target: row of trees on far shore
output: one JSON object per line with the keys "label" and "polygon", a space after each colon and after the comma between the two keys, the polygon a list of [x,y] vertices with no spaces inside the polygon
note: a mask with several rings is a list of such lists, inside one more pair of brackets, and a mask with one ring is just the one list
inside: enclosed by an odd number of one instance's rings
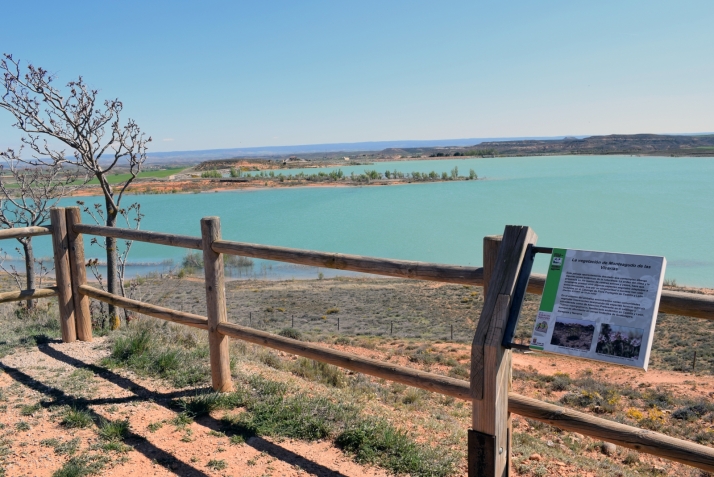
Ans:
{"label": "row of trees on far shore", "polygon": [[[301,172],[294,174],[285,174],[271,170],[250,174],[235,168],[230,169],[230,176],[234,178],[241,177],[249,180],[264,181],[268,180],[282,182],[329,182],[350,181],[358,183],[367,183],[380,180],[400,180],[421,182],[440,181],[477,180],[478,176],[472,168],[466,176],[459,175],[458,167],[454,167],[450,172],[420,172],[416,171],[409,173],[395,170],[382,172],[375,170],[366,170],[362,173],[357,174],[353,172],[348,176],[340,169],[328,172],[321,171],[311,174]],[[219,178],[223,177],[221,173],[214,169],[202,173],[201,178]]]}
{"label": "row of trees on far shore", "polygon": [[430,154],[429,157],[451,157],[474,156],[481,156],[479,157],[488,156],[495,156],[498,152],[494,149],[474,149],[476,150],[459,151],[451,153],[449,152],[439,152]]}

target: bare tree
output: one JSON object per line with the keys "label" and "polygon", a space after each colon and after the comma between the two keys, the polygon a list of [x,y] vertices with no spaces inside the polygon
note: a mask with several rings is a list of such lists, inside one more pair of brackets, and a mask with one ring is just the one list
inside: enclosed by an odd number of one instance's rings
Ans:
{"label": "bare tree", "polygon": [[[18,60],[13,59],[12,55],[5,54],[0,62],[0,69],[3,73],[3,94],[0,100],[0,107],[11,113],[15,119],[14,126],[27,134],[21,139],[35,154],[29,163],[39,165],[73,164],[85,170],[91,175],[97,178],[104,196],[106,226],[116,226],[121,201],[128,187],[141,170],[146,158],[147,145],[150,141],[131,118],[122,126],[119,119],[124,105],[118,99],[106,100],[100,105],[97,90],[89,88],[81,76],[77,80],[67,83],[65,92],[54,86],[55,77],[46,70],[29,64],[23,70]],[[116,238],[106,237],[105,244],[107,259],[107,288],[110,293],[118,293],[118,266]],[[116,166],[128,168],[128,179],[118,184],[109,184],[108,175]],[[109,312],[113,329],[120,325],[114,306],[110,305]],[[71,150],[69,155],[63,150],[55,147],[66,147]]]}
{"label": "bare tree", "polygon": [[[68,195],[82,183],[78,178],[79,174],[76,168],[67,169],[56,163],[48,167],[28,166],[20,160],[21,150],[17,153],[11,149],[0,153],[0,159],[5,163],[0,165],[0,228],[6,228],[41,226],[48,222],[51,208],[61,199]],[[23,248],[17,251],[24,258],[26,271],[26,289],[36,289],[36,263],[41,274],[46,270],[42,261],[35,258],[32,243],[32,237],[17,238]],[[2,269],[14,276],[20,288],[19,274],[12,265],[9,271],[1,264]],[[27,300],[28,309],[33,307],[33,300]]]}
{"label": "bare tree", "polygon": [[[125,284],[125,280],[126,268],[128,264],[128,256],[134,241],[124,240],[123,243],[124,248],[118,255],[118,270],[117,275],[121,293],[122,296],[131,298],[131,291],[136,288],[129,285],[129,293]],[[139,230],[141,221],[144,216],[141,212],[141,205],[138,203],[133,203],[126,210],[125,208],[119,209],[119,214],[124,218],[127,228]],[[98,224],[104,221],[104,213],[100,204],[93,204],[94,211],[83,200],[78,200],[77,203],[87,215],[88,215]],[[97,259],[88,261],[88,266],[103,291],[104,289],[102,278],[98,267],[99,263]],[[96,238],[92,238],[90,244],[105,248]],[[129,323],[131,314],[126,308],[124,311],[126,323]]]}

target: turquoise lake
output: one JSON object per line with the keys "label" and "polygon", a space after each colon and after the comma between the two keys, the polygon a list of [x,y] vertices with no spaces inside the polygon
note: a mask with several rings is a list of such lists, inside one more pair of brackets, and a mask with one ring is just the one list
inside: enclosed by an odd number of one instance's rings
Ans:
{"label": "turquoise lake", "polygon": [[[224,239],[337,252],[466,265],[481,265],[483,235],[500,234],[506,224],[529,225],[538,233],[540,245],[665,256],[668,262],[666,275],[681,284],[714,287],[714,254],[711,249],[714,235],[714,158],[671,158],[616,156],[566,156],[554,157],[498,158],[393,162],[340,168],[347,174],[371,169],[409,172],[450,171],[455,165],[464,176],[473,168],[482,180],[384,186],[283,188],[215,193],[127,196],[124,206],[139,200],[145,217],[141,229],[200,236],[199,219],[211,215],[221,216]],[[170,258],[179,261],[185,250],[135,243],[130,260],[137,262],[151,262]],[[37,238],[37,255],[50,255],[46,238]],[[282,275],[316,276],[315,271],[287,271]],[[101,249],[88,246],[88,255],[101,256]],[[545,271],[545,259],[536,264],[537,271]],[[99,198],[82,198],[89,204]],[[75,200],[64,200],[65,205],[74,204]]]}

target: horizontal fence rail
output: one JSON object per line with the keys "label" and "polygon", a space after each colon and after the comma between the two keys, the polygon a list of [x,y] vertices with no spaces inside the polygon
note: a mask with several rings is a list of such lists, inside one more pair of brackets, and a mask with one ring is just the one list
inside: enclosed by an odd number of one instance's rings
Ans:
{"label": "horizontal fence rail", "polygon": [[218,240],[213,243],[212,248],[215,252],[318,267],[344,270],[404,278],[453,283],[475,285],[483,283],[483,269],[479,267],[468,267],[412,261],[388,259],[337,253],[331,253],[272,246],[245,243],[222,240]]}
{"label": "horizontal fence rail", "polygon": [[471,394],[467,383],[461,380],[375,360],[321,346],[292,339],[231,323],[220,323],[217,327],[218,331],[228,336],[322,362],[338,366],[347,369],[430,391],[466,400],[471,400]]}
{"label": "horizontal fence rail", "polygon": [[[215,252],[317,267],[336,269],[395,277],[478,286],[483,286],[483,267],[469,267],[414,261],[396,260],[364,256],[306,250],[221,240],[216,240],[212,248]],[[198,250],[202,250],[202,239],[198,237],[126,229],[94,225],[77,224],[72,228],[75,232],[186,248]],[[659,312],[714,320],[714,296],[663,290],[660,302]],[[527,292],[542,295],[546,276],[542,274],[531,274]]]}
{"label": "horizontal fence rail", "polygon": [[56,287],[48,287],[44,288],[40,288],[31,290],[19,290],[0,293],[0,303],[30,300],[35,299],[52,297],[57,296],[58,292]]}
{"label": "horizontal fence rail", "polygon": [[[694,443],[611,421],[513,393],[508,394],[508,410],[519,415],[545,422],[566,431],[577,432],[631,449],[659,456],[708,471],[714,471],[714,449]],[[473,400],[469,382],[398,365],[394,365],[329,348],[230,323],[218,323],[217,331],[231,337],[365,374],[469,401]],[[154,317],[203,329],[207,329],[207,319],[201,316],[177,311],[111,294],[84,284],[80,289],[81,293],[101,301]]]}
{"label": "horizontal fence rail", "polygon": [[80,293],[91,298],[124,308],[128,310],[169,321],[201,329],[207,329],[207,319],[199,315],[178,311],[163,307],[142,302],[109,293],[85,284],[78,287]]}
{"label": "horizontal fence rail", "polygon": [[[0,293],[0,303],[29,300],[57,296],[58,292],[57,287],[46,287],[42,288],[19,290]],[[28,237],[46,235],[52,234],[52,226],[32,226],[30,227],[22,227],[0,230],[0,240],[7,239]]]}
{"label": "horizontal fence rail", "polygon": [[53,232],[51,226],[30,226],[32,227],[12,228],[0,230],[0,240],[4,239],[17,238],[37,236],[45,235],[49,235]]}
{"label": "horizontal fence rail", "polygon": [[144,242],[191,249],[202,250],[202,239],[198,237],[146,231],[94,225],[82,224],[75,224],[72,229],[76,233],[82,233],[107,237],[111,237],[128,240]]}

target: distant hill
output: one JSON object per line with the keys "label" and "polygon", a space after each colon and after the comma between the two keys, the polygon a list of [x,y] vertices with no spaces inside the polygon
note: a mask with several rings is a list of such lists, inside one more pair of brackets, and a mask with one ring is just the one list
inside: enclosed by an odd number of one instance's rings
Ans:
{"label": "distant hill", "polygon": [[297,146],[285,146],[270,148],[253,148],[173,153],[154,153],[162,156],[163,162],[200,163],[198,170],[229,167],[237,161],[247,160],[255,163],[282,160],[292,153],[307,161],[326,162],[342,161],[342,156],[350,155],[352,164],[399,159],[405,160],[429,157],[478,156],[590,155],[618,155],[683,156],[714,156],[714,134],[678,135],[636,134],[581,137],[486,139],[467,139],[436,141],[405,141]]}
{"label": "distant hill", "polygon": [[597,136],[582,138],[566,138],[555,140],[521,140],[482,142],[477,144],[479,150],[493,150],[498,156],[516,156],[566,154],[608,155],[619,154],[682,156],[714,156],[714,134],[698,135],[671,135],[637,134],[635,135],[619,135]]}
{"label": "distant hill", "polygon": [[236,158],[267,157],[285,157],[296,154],[305,154],[314,156],[327,154],[332,155],[342,152],[346,153],[379,151],[390,148],[409,148],[428,149],[438,147],[454,146],[461,147],[474,145],[486,141],[492,142],[528,139],[542,140],[563,138],[560,136],[548,138],[543,137],[489,138],[470,138],[454,139],[383,141],[346,143],[312,144],[304,145],[256,147],[186,151],[156,152],[148,153],[149,163],[174,163],[178,164],[197,163],[204,161]]}

